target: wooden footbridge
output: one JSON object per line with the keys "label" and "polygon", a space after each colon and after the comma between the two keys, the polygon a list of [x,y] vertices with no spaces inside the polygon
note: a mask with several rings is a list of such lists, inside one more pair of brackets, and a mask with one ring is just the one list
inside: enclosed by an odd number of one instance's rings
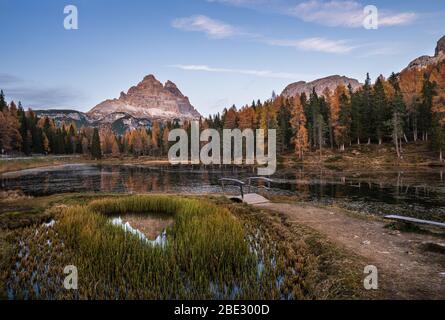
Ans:
{"label": "wooden footbridge", "polygon": [[[219,179],[224,194],[226,185],[230,185],[238,187],[240,195],[230,195],[226,194],[226,197],[234,201],[241,202],[253,205],[262,204],[270,201],[258,193],[251,193],[252,185],[253,182],[263,182],[263,184],[257,184],[256,188],[263,188],[266,190],[270,190],[273,180],[265,177],[248,177],[247,180],[247,184],[241,180],[230,178],[223,178]],[[388,215],[383,218],[389,220],[396,221],[404,223],[415,224],[427,225],[441,228],[445,228],[445,223],[442,222],[423,220],[415,218],[396,215]],[[247,188],[247,193],[245,192],[245,188]]]}
{"label": "wooden footbridge", "polygon": [[[219,179],[224,193],[225,193],[225,185],[233,185],[239,188],[240,192],[240,196],[229,195],[225,195],[230,199],[234,201],[242,202],[253,205],[254,204],[266,203],[270,201],[258,193],[251,193],[252,183],[255,182],[260,182],[258,181],[264,182],[264,185],[260,185],[256,186],[268,190],[270,189],[272,180],[268,178],[262,177],[249,177],[247,180],[247,184],[241,180],[229,178],[223,178]],[[246,194],[244,188],[247,188],[247,192]]]}

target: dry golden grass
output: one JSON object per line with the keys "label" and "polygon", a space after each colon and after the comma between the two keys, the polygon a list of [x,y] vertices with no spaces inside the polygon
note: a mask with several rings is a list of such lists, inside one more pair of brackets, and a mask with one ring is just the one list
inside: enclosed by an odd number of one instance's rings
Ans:
{"label": "dry golden grass", "polygon": [[[231,203],[220,197],[188,197],[157,195],[139,195],[133,196],[88,194],[56,196],[31,200],[42,212],[20,219],[25,213],[16,212],[13,216],[20,220],[21,226],[16,226],[12,235],[8,228],[1,230],[2,215],[0,215],[0,235],[8,233],[8,238],[0,237],[4,250],[0,252],[3,264],[0,269],[0,297],[6,297],[7,282],[14,298],[41,299],[280,299],[316,299],[361,297],[356,284],[362,283],[354,271],[356,258],[351,256],[327,243],[324,238],[310,230],[294,225],[290,226],[280,214]],[[168,229],[167,244],[164,248],[151,246],[138,238],[109,223],[111,217],[127,213],[142,215],[155,213],[174,217],[174,224]],[[75,264],[79,270],[79,290],[74,292],[63,290],[63,267],[69,264]],[[54,218],[58,221],[52,229],[42,226],[43,214],[46,220]],[[18,256],[26,248],[30,254]],[[32,274],[32,270],[38,270],[38,276]]]}

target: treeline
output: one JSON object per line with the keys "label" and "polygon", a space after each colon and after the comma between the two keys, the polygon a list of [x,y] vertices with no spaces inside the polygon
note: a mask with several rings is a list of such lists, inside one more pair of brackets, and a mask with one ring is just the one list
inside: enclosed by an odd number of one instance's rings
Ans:
{"label": "treeline", "polygon": [[169,147],[168,136],[171,129],[180,127],[177,122],[173,123],[169,122],[162,125],[155,121],[150,128],[141,128],[127,132],[123,135],[114,134],[111,128],[105,127],[100,129],[84,126],[77,128],[75,123],[63,124],[57,126],[53,119],[46,117],[38,117],[30,108],[26,112],[19,102],[18,105],[13,101],[7,105],[3,91],[0,91],[0,154],[49,154],[62,155],[79,154],[90,155],[97,160],[104,155],[116,156],[123,154],[160,156],[167,153]]}
{"label": "treeline", "polygon": [[[372,84],[368,74],[362,88],[354,91],[349,87],[340,85],[332,93],[326,88],[320,96],[314,90],[308,96],[304,93],[298,96],[287,98],[273,94],[272,98],[264,102],[256,101],[239,109],[234,106],[210,117],[200,119],[200,129],[213,128],[221,131],[225,129],[265,129],[267,139],[267,129],[277,129],[277,153],[294,152],[301,160],[307,151],[320,151],[324,148],[336,148],[341,151],[353,144],[381,144],[385,142],[393,142],[398,157],[403,158],[403,145],[408,142],[422,140],[438,153],[439,160],[443,162],[443,151],[445,147],[445,62],[436,66],[423,70],[409,70],[397,75],[393,74],[386,80],[382,75]],[[116,156],[124,154],[139,156],[144,155],[159,156],[167,154],[171,144],[168,140],[168,135],[172,129],[181,127],[190,131],[190,123],[169,122],[165,123],[153,122],[150,128],[140,128],[117,135],[108,127],[99,129],[88,127],[76,128],[75,123],[56,125],[53,120],[46,117],[38,118],[32,110],[24,111],[20,104],[12,102],[8,105],[2,91],[0,97],[0,152],[7,153],[21,152],[28,155],[32,153],[75,154],[90,154],[94,158],[110,155]]]}
{"label": "treeline", "polygon": [[368,73],[363,87],[355,91],[340,84],[332,93],[326,88],[320,96],[314,89],[310,95],[303,94],[290,98],[275,96],[263,103],[259,101],[238,109],[234,106],[206,120],[210,127],[220,129],[248,128],[277,129],[277,149],[280,153],[293,151],[302,159],[305,152],[319,150],[323,148],[337,148],[342,152],[348,145],[393,142],[398,157],[403,158],[403,144],[412,141],[422,140],[428,143],[433,150],[437,151],[441,162],[445,145],[445,62],[430,71],[423,73],[421,80],[417,80],[415,91],[412,87],[412,82],[404,75],[403,77],[393,74],[386,80],[382,75],[372,84]]}

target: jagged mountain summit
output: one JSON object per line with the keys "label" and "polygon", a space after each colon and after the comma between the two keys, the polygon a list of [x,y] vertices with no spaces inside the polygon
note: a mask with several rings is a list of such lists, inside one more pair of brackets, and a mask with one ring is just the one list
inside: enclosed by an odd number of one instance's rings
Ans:
{"label": "jagged mountain summit", "polygon": [[412,69],[421,70],[427,68],[432,65],[436,65],[441,62],[445,60],[445,36],[443,36],[438,40],[437,45],[435,51],[435,55],[433,56],[424,55],[417,58],[411,62],[410,62],[408,66],[405,70],[414,70]]}
{"label": "jagged mountain summit", "polygon": [[109,122],[112,118],[114,122],[121,115],[125,114],[138,119],[161,120],[172,120],[176,119],[183,120],[190,120],[197,119],[201,116],[197,110],[191,105],[189,99],[181,93],[181,92],[173,82],[167,81],[164,85],[160,82],[152,75],[148,75],[137,85],[130,88],[127,93],[121,92],[120,97],[116,99],[105,100],[90,110],[87,115],[95,121],[101,121]]}
{"label": "jagged mountain summit", "polygon": [[198,119],[202,116],[190,103],[188,98],[184,96],[173,82],[167,81],[164,85],[160,82],[152,75],[148,75],[137,85],[130,88],[127,93],[122,92],[119,98],[106,100],[96,106],[86,113],[74,110],[36,110],[35,113],[39,116],[46,116],[53,119],[58,127],[62,124],[75,123],[78,127],[85,126],[102,127],[107,126],[112,128],[116,132],[121,134],[128,130],[132,130],[141,127],[150,127],[153,121],[170,121],[177,120],[181,121]]}
{"label": "jagged mountain summit", "polygon": [[307,82],[303,81],[296,82],[289,85],[283,90],[282,95],[287,98],[302,94],[304,92],[308,97],[315,87],[315,92],[319,95],[323,95],[323,91],[327,88],[332,92],[336,89],[337,86],[341,84],[345,86],[351,85],[351,86],[354,91],[360,88],[362,85],[358,80],[344,76],[334,75],[315,80],[311,82]]}

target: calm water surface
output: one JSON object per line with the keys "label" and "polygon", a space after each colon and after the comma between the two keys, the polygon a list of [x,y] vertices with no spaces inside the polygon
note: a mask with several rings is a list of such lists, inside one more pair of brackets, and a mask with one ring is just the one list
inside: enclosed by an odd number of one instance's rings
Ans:
{"label": "calm water surface", "polygon": [[[445,169],[408,170],[404,171],[398,170],[360,171],[346,172],[305,168],[294,169],[278,170],[273,177],[272,189],[268,191],[261,190],[252,190],[274,195],[295,196],[297,201],[313,201],[325,203],[335,203],[342,206],[374,214],[402,214],[445,221]],[[25,194],[36,196],[73,192],[131,192],[144,193],[148,192],[161,193],[218,193],[222,191],[218,181],[222,177],[235,178],[244,180],[248,177],[256,175],[254,169],[250,168],[235,167],[163,166],[135,165],[96,165],[76,164],[26,170],[0,175],[0,190],[22,190]],[[229,187],[227,191],[237,193],[236,188]]]}

